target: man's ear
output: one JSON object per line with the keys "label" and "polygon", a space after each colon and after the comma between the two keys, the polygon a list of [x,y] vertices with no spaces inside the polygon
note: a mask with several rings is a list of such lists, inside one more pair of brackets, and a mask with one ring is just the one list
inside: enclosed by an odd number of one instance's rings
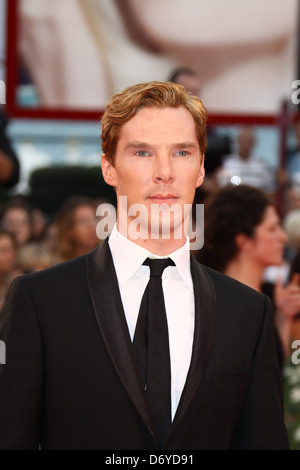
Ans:
{"label": "man's ear", "polygon": [[113,166],[109,160],[107,158],[105,154],[102,154],[101,159],[101,164],[102,174],[105,181],[108,184],[115,187],[116,185],[116,180],[115,171]]}
{"label": "man's ear", "polygon": [[204,160],[204,155],[203,155],[201,164],[197,180],[196,184],[196,188],[200,187],[203,183],[205,175]]}

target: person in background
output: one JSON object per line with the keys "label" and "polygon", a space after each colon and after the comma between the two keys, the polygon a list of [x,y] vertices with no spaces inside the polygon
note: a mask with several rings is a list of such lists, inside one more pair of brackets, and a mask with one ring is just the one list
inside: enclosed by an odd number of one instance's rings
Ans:
{"label": "person in background", "polygon": [[282,218],[282,226],[287,234],[288,238],[286,249],[285,257],[287,261],[292,262],[297,253],[300,248],[300,209],[290,209],[292,210],[287,210],[284,214]]}
{"label": "person in background", "polygon": [[[291,327],[291,341],[298,340],[300,339],[300,308],[297,314],[293,319],[293,321]],[[290,269],[290,277],[291,279],[296,275],[300,276],[300,247],[299,247],[292,261]]]}
{"label": "person in background", "polygon": [[0,229],[0,311],[4,302],[6,294],[11,283],[14,277],[16,268],[16,263],[17,247],[15,241],[13,237],[10,233]]}
{"label": "person in background", "polygon": [[33,234],[32,218],[31,209],[27,204],[22,202],[12,201],[5,207],[2,213],[1,222],[1,227],[5,230],[11,233],[14,237],[16,241],[18,248],[22,247],[28,243],[32,240]]}
{"label": "person in background", "polygon": [[177,83],[183,86],[187,92],[189,92],[196,96],[199,96],[201,91],[201,84],[199,75],[193,70],[187,67],[182,67],[177,68],[170,74],[169,79],[170,82]]}
{"label": "person in background", "polygon": [[[289,252],[290,260],[290,264],[289,277],[292,279],[296,272],[300,277],[300,209],[298,208],[290,211],[286,213],[283,222],[285,229],[289,236],[289,242],[290,248]],[[300,339],[300,309],[298,313],[295,317],[292,326],[291,331],[291,341]]]}
{"label": "person in background", "polygon": [[216,175],[220,187],[226,186],[228,183],[248,185],[260,188],[270,195],[273,196],[276,190],[276,180],[272,171],[263,160],[254,155],[254,151],[256,140],[253,128],[248,126],[243,126],[239,131],[237,138],[237,145],[236,152],[223,156],[223,162]]}
{"label": "person in background", "polygon": [[72,197],[63,204],[59,212],[56,220],[57,230],[58,255],[61,261],[65,261],[87,253],[88,252],[99,245],[99,240],[96,233],[96,227],[97,223],[96,214],[96,204],[92,199],[85,197]]}
{"label": "person in background", "polygon": [[58,229],[57,225],[55,221],[50,221],[45,227],[41,241],[42,244],[51,255],[56,259],[58,259]]}
{"label": "person in background", "polygon": [[37,207],[33,207],[31,212],[32,228],[32,236],[33,240],[38,241],[42,240],[44,236],[44,234],[47,224],[47,219],[45,215],[41,209]]}
{"label": "person in background", "polygon": [[286,168],[288,180],[292,183],[299,182],[300,172],[300,116],[296,114],[293,124],[293,130],[295,141],[294,147],[287,150]]}
{"label": "person in background", "polygon": [[[265,292],[264,279],[264,271],[271,266],[282,266],[285,246],[288,240],[287,235],[280,225],[280,220],[275,208],[270,199],[262,190],[245,185],[237,186],[230,185],[218,191],[208,202],[205,211],[204,247],[198,252],[197,257],[200,262],[237,280],[260,292]],[[267,291],[273,302],[275,311],[275,319],[282,347],[282,361],[290,352],[290,336],[293,319],[300,310],[300,289],[299,282],[300,276],[296,275],[286,286],[279,276],[276,284]]]}

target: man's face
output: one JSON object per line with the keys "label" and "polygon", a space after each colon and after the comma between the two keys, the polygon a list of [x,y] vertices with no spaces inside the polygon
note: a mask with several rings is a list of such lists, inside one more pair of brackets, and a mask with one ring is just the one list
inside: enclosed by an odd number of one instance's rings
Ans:
{"label": "man's face", "polygon": [[114,166],[110,165],[103,155],[102,162],[103,175],[107,183],[115,186],[118,202],[121,196],[127,196],[127,207],[130,208],[134,204],[140,204],[145,207],[150,220],[151,208],[155,205],[166,204],[170,207],[175,204],[183,209],[185,205],[193,203],[196,188],[202,184],[204,176],[204,159],[201,154],[196,135],[195,124],[191,114],[183,107],[177,108],[143,108],[128,122],[122,126],[119,140],[117,145]]}

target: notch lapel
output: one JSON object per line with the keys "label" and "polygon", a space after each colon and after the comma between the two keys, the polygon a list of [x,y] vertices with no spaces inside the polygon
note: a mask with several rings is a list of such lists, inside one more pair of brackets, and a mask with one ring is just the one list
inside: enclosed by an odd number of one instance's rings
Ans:
{"label": "notch lapel", "polygon": [[101,246],[87,255],[87,281],[98,326],[113,364],[124,387],[146,425],[154,440],[158,443],[156,433],[152,419],[148,411],[144,391],[142,387],[134,357],[132,345],[122,304],[116,273],[114,267],[112,258],[108,243],[108,239],[106,239]]}
{"label": "notch lapel", "polygon": [[215,328],[216,302],[216,295],[214,286],[210,278],[201,265],[196,261],[195,257],[191,254],[191,272],[193,281],[195,302],[195,319],[194,336],[191,362],[183,392],[174,419],[170,432],[169,439],[184,416],[194,397],[204,375],[209,358],[213,343]]}

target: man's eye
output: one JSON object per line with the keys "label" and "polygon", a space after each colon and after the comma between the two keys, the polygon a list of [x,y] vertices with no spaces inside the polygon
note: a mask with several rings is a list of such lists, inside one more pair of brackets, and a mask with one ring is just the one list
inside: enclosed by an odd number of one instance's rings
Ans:
{"label": "man's eye", "polygon": [[141,150],[136,153],[137,156],[144,157],[149,156],[149,153],[146,151]]}
{"label": "man's eye", "polygon": [[175,154],[175,155],[180,156],[187,156],[188,154],[188,152],[184,150],[179,150],[181,151],[177,151]]}

